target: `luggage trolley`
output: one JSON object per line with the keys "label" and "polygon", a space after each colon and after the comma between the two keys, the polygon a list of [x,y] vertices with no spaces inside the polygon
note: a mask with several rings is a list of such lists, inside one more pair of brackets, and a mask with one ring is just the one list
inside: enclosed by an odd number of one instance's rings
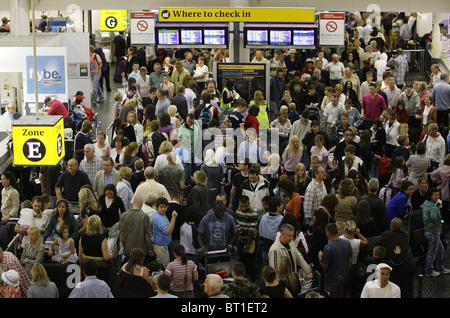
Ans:
{"label": "luggage trolley", "polygon": [[204,255],[204,259],[205,269],[206,274],[216,274],[220,275],[223,279],[228,278],[232,276],[232,268],[233,264],[237,261],[237,257],[234,251],[229,253],[225,250],[221,250],[219,251],[208,251],[208,253]]}

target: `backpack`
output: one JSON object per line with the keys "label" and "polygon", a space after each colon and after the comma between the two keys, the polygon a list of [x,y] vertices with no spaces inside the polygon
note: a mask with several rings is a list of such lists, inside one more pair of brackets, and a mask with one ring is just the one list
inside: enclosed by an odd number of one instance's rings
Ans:
{"label": "backpack", "polygon": [[391,201],[392,197],[392,186],[388,185],[386,185],[380,190],[379,194],[379,198],[381,198],[384,202],[386,206],[387,206],[390,201]]}
{"label": "backpack", "polygon": [[90,70],[92,71],[96,71],[98,68],[97,55],[95,52],[93,58],[91,58],[90,63]]}
{"label": "backpack", "polygon": [[95,51],[95,53],[99,55],[102,61],[102,66],[101,71],[103,72],[108,70],[108,64],[107,64],[105,55],[102,49],[101,48],[97,48]]}
{"label": "backpack", "polygon": [[210,121],[212,117],[210,110],[210,109],[214,106],[210,104],[206,106],[202,109],[202,110],[199,118],[203,125],[207,125]]}
{"label": "backpack", "polygon": [[158,131],[151,133],[148,137],[146,144],[150,164],[151,163],[152,165],[159,154],[159,150],[160,146],[164,141],[169,140],[169,139],[166,133],[162,133]]}
{"label": "backpack", "polygon": [[308,113],[309,117],[308,117],[310,121],[315,120],[316,120],[320,122],[320,112],[319,108],[314,106],[310,106],[305,109]]}
{"label": "backpack", "polygon": [[380,158],[380,162],[379,175],[381,176],[385,176],[391,174],[391,158],[386,157],[382,157]]}

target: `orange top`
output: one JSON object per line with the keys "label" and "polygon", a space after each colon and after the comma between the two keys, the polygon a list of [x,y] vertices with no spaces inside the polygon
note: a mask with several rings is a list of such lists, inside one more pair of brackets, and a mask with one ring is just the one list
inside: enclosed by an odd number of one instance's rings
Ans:
{"label": "orange top", "polygon": [[300,218],[301,212],[301,208],[302,202],[301,197],[298,193],[294,193],[291,199],[285,206],[285,212],[288,213],[293,213],[295,217],[298,220]]}

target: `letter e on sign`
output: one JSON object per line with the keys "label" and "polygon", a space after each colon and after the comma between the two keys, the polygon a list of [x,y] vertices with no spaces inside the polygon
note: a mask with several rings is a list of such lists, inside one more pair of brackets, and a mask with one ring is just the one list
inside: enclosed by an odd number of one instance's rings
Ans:
{"label": "letter e on sign", "polygon": [[23,148],[23,153],[26,158],[31,161],[36,162],[42,160],[45,156],[46,152],[46,148],[44,144],[40,140],[36,139],[29,139],[24,143]]}

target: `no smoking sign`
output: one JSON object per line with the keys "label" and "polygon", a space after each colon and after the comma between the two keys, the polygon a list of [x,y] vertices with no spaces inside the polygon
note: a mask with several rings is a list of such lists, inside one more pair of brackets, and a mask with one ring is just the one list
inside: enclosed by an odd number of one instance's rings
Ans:
{"label": "no smoking sign", "polygon": [[146,31],[148,27],[148,23],[146,21],[142,20],[141,20],[137,22],[137,29],[142,32]]}
{"label": "no smoking sign", "polygon": [[154,29],[155,25],[154,18],[154,12],[131,12],[130,28],[131,42],[132,45],[147,45],[155,43],[154,34]]}
{"label": "no smoking sign", "polygon": [[337,29],[337,24],[333,21],[331,21],[327,23],[326,26],[327,31],[332,33],[336,31]]}

